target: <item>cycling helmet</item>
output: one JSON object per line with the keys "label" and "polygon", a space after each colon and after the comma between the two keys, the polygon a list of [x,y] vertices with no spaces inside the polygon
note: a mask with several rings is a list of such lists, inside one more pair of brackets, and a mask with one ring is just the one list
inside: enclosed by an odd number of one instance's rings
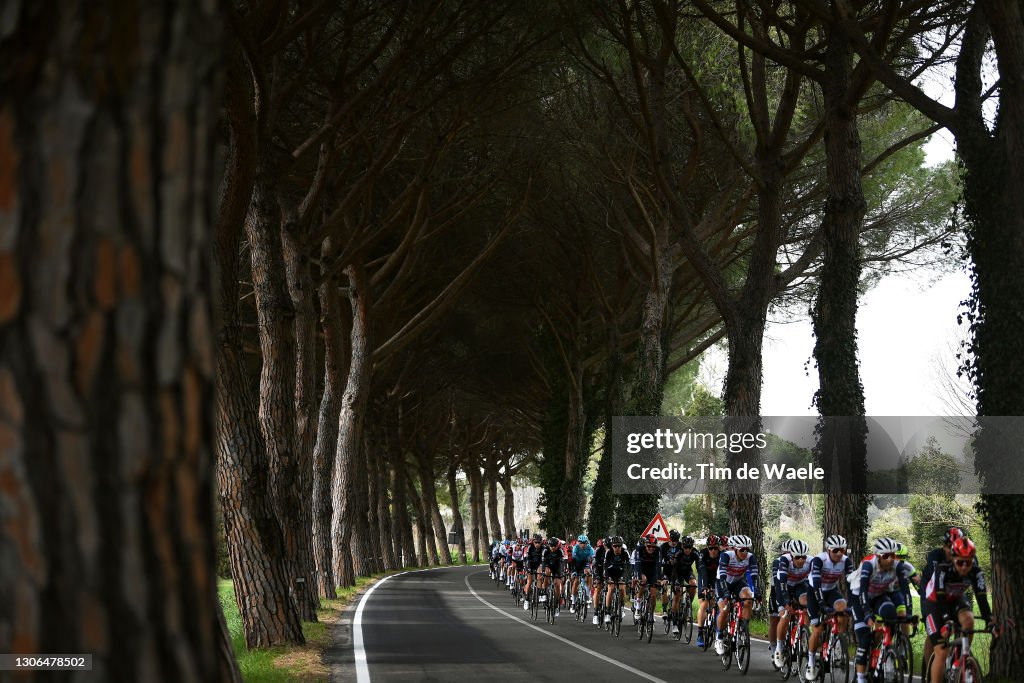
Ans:
{"label": "cycling helmet", "polygon": [[670,541],[676,542],[680,540],[680,533],[678,530],[672,529],[669,534]]}
{"label": "cycling helmet", "polygon": [[576,539],[578,543],[585,545],[589,544],[589,539],[587,535],[583,534],[581,534]]}
{"label": "cycling helmet", "polygon": [[848,544],[846,540],[843,536],[836,534],[827,537],[824,545],[826,550],[843,549],[845,550]]}
{"label": "cycling helmet", "polygon": [[900,543],[898,545],[898,549],[896,552],[897,558],[904,560],[908,558],[909,552],[907,548],[904,544]]}
{"label": "cycling helmet", "polygon": [[888,537],[877,538],[874,544],[874,552],[878,554],[885,554],[890,553],[895,554],[899,548],[899,543],[893,539]]}
{"label": "cycling helmet", "polygon": [[752,544],[751,539],[744,535],[734,535],[729,538],[729,544],[737,548],[750,548]]}
{"label": "cycling helmet", "polygon": [[806,556],[809,551],[809,547],[807,543],[799,539],[794,539],[789,544],[789,550],[793,556]]}
{"label": "cycling helmet", "polygon": [[605,546],[609,546],[612,542],[612,537],[607,535],[604,539],[604,544]]}
{"label": "cycling helmet", "polygon": [[624,542],[623,537],[617,535],[610,538],[610,545],[623,545]]}
{"label": "cycling helmet", "polygon": [[558,538],[553,536],[549,538],[547,542],[548,546],[552,547],[556,547],[558,546],[560,542]]}
{"label": "cycling helmet", "polygon": [[682,546],[685,548],[690,548],[694,547],[694,543],[695,543],[693,538],[689,536],[682,537]]}
{"label": "cycling helmet", "polygon": [[950,527],[946,532],[944,536],[944,544],[951,544],[960,538],[966,537],[965,531],[958,527]]}
{"label": "cycling helmet", "polygon": [[952,557],[961,558],[971,558],[975,556],[976,552],[976,547],[974,543],[965,536],[955,540],[952,545],[951,550]]}
{"label": "cycling helmet", "polygon": [[724,534],[719,537],[720,545],[723,547],[728,547],[731,542],[729,536]]}
{"label": "cycling helmet", "polygon": [[532,538],[533,543],[534,542],[542,542],[543,540],[542,536],[538,533],[535,533]]}
{"label": "cycling helmet", "polygon": [[709,534],[706,540],[706,544],[709,548],[713,547],[717,547],[720,543],[720,539],[717,535],[713,534]]}

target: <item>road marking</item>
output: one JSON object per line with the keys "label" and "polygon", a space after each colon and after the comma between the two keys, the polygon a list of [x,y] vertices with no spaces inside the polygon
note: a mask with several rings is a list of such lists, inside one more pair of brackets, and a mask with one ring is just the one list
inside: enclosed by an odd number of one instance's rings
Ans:
{"label": "road marking", "polygon": [[668,683],[663,680],[620,662],[576,643],[570,640],[536,626],[493,605],[478,594],[469,584],[469,577],[484,572],[477,572],[464,577],[464,582],[467,588],[473,596],[493,610],[530,628],[571,646],[577,649],[632,673],[654,683]]}
{"label": "road marking", "polygon": [[442,567],[404,571],[386,576],[368,589],[361,599],[352,622],[354,655],[357,678],[357,683],[370,683],[370,678],[364,644],[362,628],[362,613],[370,595],[381,585],[391,578],[411,573],[416,573],[440,569],[449,569],[463,565],[453,565]]}

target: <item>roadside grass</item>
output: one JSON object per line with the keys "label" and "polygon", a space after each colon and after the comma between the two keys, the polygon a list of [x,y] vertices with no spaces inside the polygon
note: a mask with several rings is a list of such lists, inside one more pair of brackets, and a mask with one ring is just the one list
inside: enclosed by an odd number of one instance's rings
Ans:
{"label": "roadside grass", "polygon": [[[331,627],[340,621],[342,613],[349,604],[370,585],[389,575],[422,568],[411,567],[404,569],[384,572],[367,577],[357,577],[355,586],[339,588],[336,599],[321,599],[321,607],[317,612],[319,622],[303,622],[302,627],[306,642],[305,646],[279,646],[266,649],[249,651],[246,647],[242,624],[235,597],[233,583],[230,579],[218,579],[218,593],[243,680],[247,683],[283,683],[297,681],[307,682],[328,680],[330,672],[322,661],[322,656],[332,643]],[[453,566],[464,564],[458,561]]]}

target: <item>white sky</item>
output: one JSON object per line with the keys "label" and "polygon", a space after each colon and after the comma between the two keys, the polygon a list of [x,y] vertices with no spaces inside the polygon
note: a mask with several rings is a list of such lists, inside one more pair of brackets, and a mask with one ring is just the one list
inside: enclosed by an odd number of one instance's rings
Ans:
{"label": "white sky", "polygon": [[[970,280],[963,271],[945,274],[922,272],[887,275],[861,298],[857,321],[861,377],[865,393],[865,406],[867,415],[943,415],[951,412],[942,397],[941,375],[955,377],[958,363],[952,352],[964,334],[957,326],[956,317],[970,290]],[[810,319],[803,315],[789,320],[770,319],[763,346],[763,386],[761,414],[768,416],[796,416],[817,414],[810,404],[818,385],[817,371],[812,362],[813,337]],[[699,380],[716,392],[721,392],[727,363],[727,352],[722,344],[704,353]],[[933,165],[953,157],[953,137],[943,129],[925,144],[926,164]]]}

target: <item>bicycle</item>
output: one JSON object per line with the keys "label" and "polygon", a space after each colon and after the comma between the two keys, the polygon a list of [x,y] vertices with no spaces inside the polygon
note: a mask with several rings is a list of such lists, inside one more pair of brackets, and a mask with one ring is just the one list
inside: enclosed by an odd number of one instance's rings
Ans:
{"label": "bicycle", "polygon": [[575,598],[575,616],[577,621],[585,621],[587,615],[590,593],[585,581],[585,577],[578,578],[578,586]]}
{"label": "bicycle", "polygon": [[641,588],[641,595],[639,599],[637,613],[634,617],[638,633],[638,638],[642,641],[645,637],[649,644],[652,640],[654,625],[654,620],[653,605],[649,595],[650,591],[648,586],[644,585]]}
{"label": "bicycle", "polygon": [[540,578],[537,571],[531,572],[532,577],[530,601],[531,618],[535,621],[539,618],[539,602],[540,590],[538,584]]}
{"label": "bicycle", "polygon": [[908,675],[912,677],[911,664],[906,658],[906,653],[902,646],[897,649],[898,641],[905,637],[899,626],[909,623],[916,624],[919,617],[915,616],[909,619],[905,618],[889,619],[875,619],[876,631],[870,659],[866,672],[870,681],[878,683],[904,683],[909,680]]}
{"label": "bicycle", "polygon": [[609,633],[613,634],[615,637],[619,637],[620,633],[624,606],[622,600],[621,592],[619,587],[625,585],[625,581],[611,581],[614,585],[612,592],[612,603],[610,607],[610,620],[608,624]]}
{"label": "bicycle", "polygon": [[705,588],[703,595],[707,605],[704,620],[700,626],[705,634],[702,648],[705,652],[710,648],[717,623],[718,608],[713,589]]}
{"label": "bicycle", "polygon": [[557,576],[553,575],[549,578],[548,585],[546,589],[546,618],[549,623],[554,624],[558,615],[557,614],[562,598],[560,589],[558,599],[554,599],[554,582]]}
{"label": "bicycle", "polygon": [[[948,620],[943,626],[940,632],[946,645],[946,657],[945,670],[943,679],[945,683],[981,683],[983,676],[979,664],[970,651],[971,643],[969,636],[980,633],[988,633],[997,638],[1001,630],[998,626],[987,623],[985,629],[963,629],[957,620]],[[922,672],[922,683],[929,683],[931,669],[936,653],[933,651]]]}
{"label": "bicycle", "polygon": [[808,645],[810,636],[806,609],[798,606],[793,611],[785,638],[777,645],[783,649],[783,664],[779,671],[782,680],[788,680],[792,674],[795,666],[799,678],[805,668],[809,657],[809,650]]}
{"label": "bicycle", "polygon": [[848,629],[839,629],[839,618],[849,613],[845,610],[837,612],[826,608],[822,620],[822,628],[824,633],[819,654],[821,665],[817,680],[824,682],[824,673],[829,673],[830,683],[847,683],[850,679],[850,666]]}
{"label": "bicycle", "polygon": [[721,634],[726,647],[724,654],[720,655],[723,670],[729,670],[734,656],[738,667],[741,674],[746,674],[749,668],[750,658],[750,640],[749,629],[742,617],[742,603],[747,601],[754,602],[755,598],[735,598],[727,595],[726,599],[729,604],[729,617],[725,633]]}
{"label": "bicycle", "polygon": [[594,609],[594,615],[597,619],[597,628],[604,628],[605,600],[605,583],[603,579],[595,576],[594,581],[595,592]]}
{"label": "bicycle", "polygon": [[675,584],[669,595],[669,610],[664,625],[664,631],[666,635],[670,633],[672,626],[676,626],[677,630],[673,638],[679,642],[685,635],[685,643],[691,643],[693,630],[693,618],[692,605],[693,601],[688,592],[680,596],[679,609],[674,609],[670,606],[674,600],[674,594],[678,592],[682,593],[684,589],[680,584]]}

